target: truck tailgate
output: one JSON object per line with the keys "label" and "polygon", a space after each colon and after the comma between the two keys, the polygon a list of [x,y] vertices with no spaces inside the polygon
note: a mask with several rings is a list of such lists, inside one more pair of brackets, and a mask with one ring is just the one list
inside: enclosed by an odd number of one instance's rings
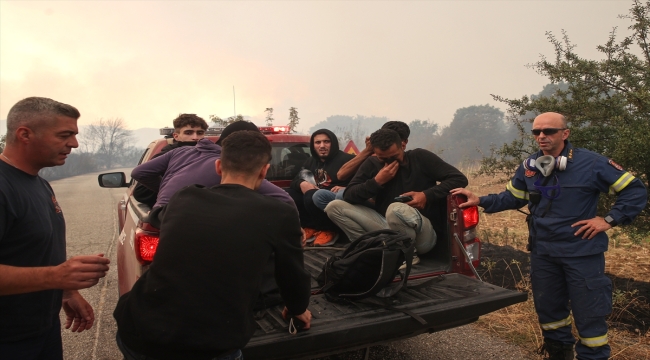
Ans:
{"label": "truck tailgate", "polygon": [[[313,316],[311,329],[294,335],[288,334],[288,323],[281,318],[282,305],[267,310],[258,322],[258,329],[244,350],[244,356],[247,360],[262,359],[311,358],[367,346],[384,342],[414,336],[422,333],[437,331],[473,322],[480,316],[527,299],[527,294],[505,289],[459,274],[448,274],[409,282],[408,287],[389,300],[374,297],[370,299],[342,304],[328,302],[323,295],[311,296],[309,308]],[[422,324],[403,312],[386,308],[387,306],[410,311],[425,319],[428,324]]]}

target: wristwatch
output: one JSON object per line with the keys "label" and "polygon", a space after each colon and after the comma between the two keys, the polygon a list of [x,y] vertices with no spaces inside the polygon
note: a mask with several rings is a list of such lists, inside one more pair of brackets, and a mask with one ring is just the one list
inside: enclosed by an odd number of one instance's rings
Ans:
{"label": "wristwatch", "polygon": [[616,221],[611,215],[607,215],[604,219],[611,227],[615,227],[618,223]]}

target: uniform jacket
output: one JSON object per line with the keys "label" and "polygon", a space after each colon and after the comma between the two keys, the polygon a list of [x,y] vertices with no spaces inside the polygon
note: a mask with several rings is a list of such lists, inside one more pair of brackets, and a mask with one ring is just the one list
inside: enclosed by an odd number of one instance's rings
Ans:
{"label": "uniform jacket", "polygon": [[[480,204],[488,214],[508,209],[517,209],[527,204],[532,217],[529,223],[530,237],[534,252],[543,255],[563,257],[571,257],[591,255],[606,251],[608,247],[608,235],[602,231],[590,240],[573,235],[580,227],[570,227],[577,221],[590,219],[596,216],[598,198],[600,193],[618,194],[617,200],[608,213],[619,224],[629,224],[645,206],[647,201],[647,191],[643,183],[613,161],[601,155],[582,148],[575,148],[567,140],[561,155],[567,157],[567,165],[564,171],[555,170],[551,176],[556,175],[560,186],[560,196],[552,200],[542,197],[540,202],[536,205],[529,201],[531,191],[537,190],[534,184],[539,177],[543,177],[541,173],[528,170],[521,164],[504,192],[480,197]],[[544,154],[540,151],[530,157],[534,159]],[[549,185],[555,181],[551,180]]]}

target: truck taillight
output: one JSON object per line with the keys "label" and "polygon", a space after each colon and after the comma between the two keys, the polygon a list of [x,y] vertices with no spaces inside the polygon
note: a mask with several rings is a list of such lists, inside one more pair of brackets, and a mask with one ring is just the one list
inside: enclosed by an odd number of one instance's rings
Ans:
{"label": "truck taillight", "polygon": [[463,209],[463,220],[465,229],[469,229],[474,227],[478,224],[479,220],[479,216],[478,207],[476,206],[472,206],[467,208]]}
{"label": "truck taillight", "polygon": [[152,262],[159,243],[159,238],[158,234],[156,234],[140,230],[137,230],[135,235],[134,242],[135,251],[137,260],[143,265],[147,265]]}

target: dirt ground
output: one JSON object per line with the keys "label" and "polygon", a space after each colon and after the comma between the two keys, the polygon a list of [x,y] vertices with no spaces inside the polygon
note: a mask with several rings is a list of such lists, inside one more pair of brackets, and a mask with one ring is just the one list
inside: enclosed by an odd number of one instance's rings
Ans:
{"label": "dirt ground", "polygon": [[[487,214],[481,213],[479,233],[483,246],[482,250],[481,265],[478,270],[483,280],[503,287],[529,292],[529,300],[488,315],[481,318],[478,323],[483,330],[500,336],[511,342],[518,344],[532,354],[536,352],[542,342],[542,338],[532,300],[529,273],[530,267],[529,254],[526,250],[527,234],[525,215],[515,211],[506,211],[498,214]],[[609,327],[609,342],[612,349],[612,359],[650,359],[650,238],[639,244],[633,244],[617,228],[609,231],[610,239],[609,250],[606,254],[606,274],[613,282],[613,310],[608,319]],[[471,177],[469,189],[480,195],[504,191],[507,180],[484,177]]]}

